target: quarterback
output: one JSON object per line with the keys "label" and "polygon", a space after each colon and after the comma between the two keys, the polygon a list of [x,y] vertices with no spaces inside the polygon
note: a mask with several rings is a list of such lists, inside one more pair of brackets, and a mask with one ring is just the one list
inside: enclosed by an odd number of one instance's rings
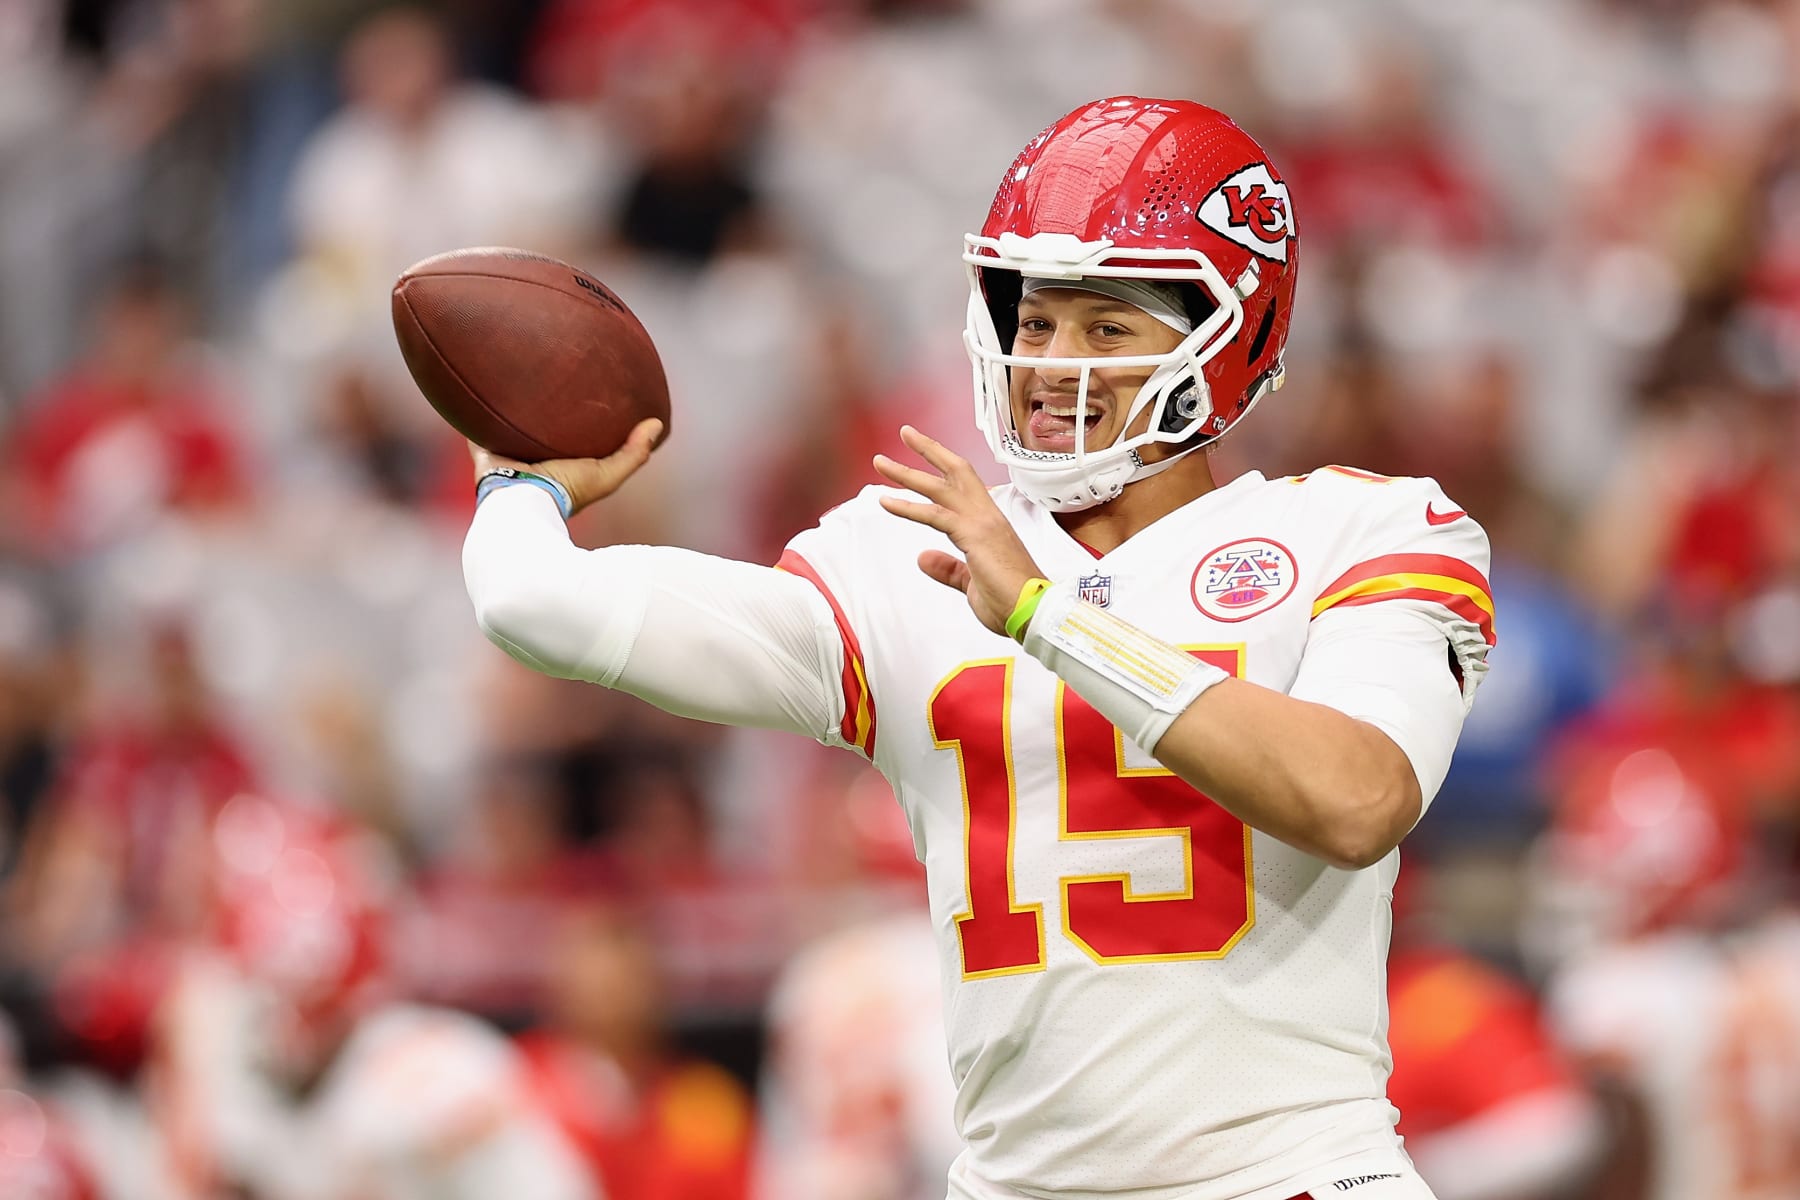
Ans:
{"label": "quarterback", "polygon": [[1494,637],[1486,535],[1431,482],[1335,467],[1273,480],[1252,472],[1219,487],[1203,450],[1281,385],[1299,245],[1287,186],[1258,144],[1221,114],[1191,102],[1120,97],[1086,104],[1034,138],[1007,170],[981,232],[966,238],[969,350],[979,425],[1011,483],[989,491],[968,463],[910,426],[901,437],[923,466],[876,458],[885,480],[827,514],[770,569],[662,547],[575,548],[561,518],[616,489],[647,457],[657,424],[647,420],[611,459],[511,464],[476,451],[476,474],[489,478],[465,545],[465,580],[486,634],[529,666],[623,690],[690,717],[796,731],[868,757],[892,784],[927,872],[961,1152],[948,1173],[952,1200],[1284,1200],[1305,1195],[1394,1200],[1429,1198],[1393,1130],[1383,984],[1398,847],[1440,785]]}

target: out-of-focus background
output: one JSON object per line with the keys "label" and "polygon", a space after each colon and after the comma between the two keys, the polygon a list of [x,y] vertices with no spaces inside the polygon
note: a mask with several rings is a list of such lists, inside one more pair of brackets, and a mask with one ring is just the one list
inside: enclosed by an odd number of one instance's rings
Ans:
{"label": "out-of-focus background", "polygon": [[414,392],[392,341],[387,288],[409,262],[450,247],[510,243],[582,262],[633,305],[659,343],[674,387],[673,439],[625,493],[577,522],[583,542],[664,541],[759,562],[862,483],[904,419],[977,453],[959,334],[966,294],[958,251],[1019,145],[1078,101],[1119,92],[1189,96],[1227,110],[1268,147],[1292,184],[1304,262],[1286,388],[1217,451],[1220,478],[1337,464],[1434,477],[1491,532],[1501,641],[1447,786],[1407,845],[1391,992],[1402,1132],[1442,1200],[1793,1200],[1800,1180],[1800,2],[1760,0],[468,0],[399,8],[352,0],[4,0],[0,36],[0,1197],[39,1200],[407,1200],[414,1198],[937,1200],[953,1142],[918,873],[884,784],[846,754],[676,721],[598,689],[535,677],[483,641],[466,606],[457,555],[472,503],[465,452]]}

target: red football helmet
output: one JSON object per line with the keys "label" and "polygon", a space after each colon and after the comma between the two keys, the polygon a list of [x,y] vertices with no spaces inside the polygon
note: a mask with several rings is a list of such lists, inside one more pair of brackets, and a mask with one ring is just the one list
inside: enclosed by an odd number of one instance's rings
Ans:
{"label": "red football helmet", "polygon": [[1526,933],[1529,952],[1547,965],[1600,945],[1672,927],[1703,927],[1729,914],[1746,886],[1751,865],[1748,816],[1743,806],[1703,760],[1670,746],[1627,744],[1596,747],[1572,764],[1556,798],[1556,812],[1531,861]]}
{"label": "red football helmet", "polygon": [[[964,341],[973,365],[978,426],[1019,490],[1055,510],[1077,510],[1115,498],[1125,486],[1174,460],[1146,466],[1137,451],[1151,442],[1178,443],[1184,454],[1222,436],[1262,397],[1280,386],[1297,273],[1297,235],[1287,187],[1259,145],[1222,113],[1190,101],[1116,97],[1084,105],[1032,139],[1005,174],[981,233],[965,238],[971,295]],[[1091,277],[1177,283],[1194,328],[1177,349],[1165,355],[1047,360],[1011,354],[1024,276],[1073,281]],[[1081,369],[1074,454],[1048,454],[1025,449],[1014,425],[1008,390],[1009,367],[1048,364]],[[1090,372],[1101,366],[1154,366],[1125,420],[1126,428],[1149,410],[1148,429],[1092,451],[1084,443],[1084,422]]]}
{"label": "red football helmet", "polygon": [[255,795],[239,794],[223,808],[213,826],[215,940],[247,976],[265,986],[302,1021],[312,1021],[357,1007],[388,972],[386,883],[377,852],[368,835],[325,814]]}

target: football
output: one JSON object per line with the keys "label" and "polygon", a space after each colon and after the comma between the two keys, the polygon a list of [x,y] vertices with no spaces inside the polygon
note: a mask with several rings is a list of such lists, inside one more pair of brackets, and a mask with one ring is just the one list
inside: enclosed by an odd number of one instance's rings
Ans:
{"label": "football", "polygon": [[506,248],[471,248],[436,255],[407,268],[392,288],[392,316],[401,353],[421,392],[439,414],[460,433],[493,453],[528,462],[559,458],[605,457],[617,450],[640,420],[661,418],[666,439],[671,411],[667,381],[656,347],[638,319],[608,287],[584,271],[547,256]]}

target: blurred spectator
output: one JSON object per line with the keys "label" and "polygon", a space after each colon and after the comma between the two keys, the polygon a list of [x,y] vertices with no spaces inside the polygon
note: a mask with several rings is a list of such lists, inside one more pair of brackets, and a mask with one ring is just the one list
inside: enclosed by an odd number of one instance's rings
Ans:
{"label": "blurred spectator", "polygon": [[4,884],[22,853],[22,843],[50,792],[57,766],[60,737],[58,691],[55,685],[58,647],[47,600],[30,583],[0,576],[0,888]]}
{"label": "blurred spectator", "polygon": [[468,513],[468,460],[465,442],[442,422],[403,418],[408,409],[425,409],[412,395],[395,395],[395,381],[374,371],[346,363],[338,365],[324,385],[317,424],[328,458],[338,470],[334,485],[357,489],[382,502],[428,511],[460,522]]}
{"label": "blurred spectator", "polygon": [[767,90],[811,15],[830,6],[832,0],[709,0],[704,9],[667,0],[548,0],[533,34],[528,73],[534,92],[551,100],[592,100],[615,95],[659,90],[653,75],[672,68],[689,78],[701,74],[722,77],[738,91]]}
{"label": "blurred spectator", "polygon": [[573,910],[560,924],[553,953],[551,989],[544,1026],[521,1036],[518,1044],[529,1062],[534,1093],[580,1150],[608,1200],[745,1200],[753,1129],[751,1102],[741,1084],[717,1066],[683,1057],[667,1046],[665,1024],[667,1010],[649,937],[627,909],[602,901]]}
{"label": "blurred spectator", "polygon": [[758,863],[733,869],[716,852],[713,814],[697,772],[671,746],[629,756],[607,782],[604,797],[614,821],[603,842],[626,892],[641,899],[641,917],[657,947],[666,999],[675,1012],[693,1021],[754,1007],[791,945],[792,916],[782,884]]}
{"label": "blurred spectator", "polygon": [[1473,249],[1499,232],[1497,206],[1437,122],[1439,116],[1419,46],[1409,47],[1402,38],[1369,47],[1348,69],[1343,96],[1325,118],[1290,140],[1281,159],[1287,177],[1303,206],[1300,211],[1310,245],[1327,254],[1423,242],[1456,252]]}
{"label": "blurred spectator", "polygon": [[147,260],[131,264],[113,281],[98,309],[89,349],[74,367],[30,401],[4,444],[16,509],[25,519],[8,524],[11,542],[50,558],[65,560],[141,531],[166,510],[202,515],[239,509],[249,495],[247,452],[222,402],[218,386],[188,337],[189,313],[159,266]]}
{"label": "blurred spectator", "polygon": [[306,146],[291,182],[291,209],[302,261],[313,268],[327,309],[384,329],[390,283],[412,261],[471,244],[519,245],[565,255],[579,243],[588,204],[588,170],[582,146],[541,111],[494,87],[458,80],[445,26],[425,8],[389,7],[365,19],[345,43],[340,63],[347,106],[320,128]]}
{"label": "blurred spectator", "polygon": [[684,71],[662,79],[656,89],[632,98],[620,115],[637,160],[614,220],[614,235],[628,247],[686,266],[699,267],[725,251],[752,249],[767,238],[765,219],[751,173],[750,142],[759,118],[759,101],[714,64],[695,62]]}
{"label": "blurred spectator", "polygon": [[1575,1195],[1596,1166],[1605,1141],[1602,1111],[1572,1062],[1554,1040],[1537,998],[1523,985],[1427,930],[1431,873],[1410,853],[1396,890],[1393,940],[1388,969],[1389,1033],[1394,1063],[1387,1094],[1398,1110],[1406,1149],[1439,1200],[1542,1200]]}
{"label": "blurred spectator", "polygon": [[200,917],[198,859],[209,824],[232,797],[254,786],[256,771],[236,731],[221,718],[199,674],[188,632],[175,624],[149,630],[141,694],[123,706],[117,698],[93,700],[55,778],[52,803],[43,810],[18,879],[14,944],[32,961],[49,966],[75,950],[106,946],[115,938],[144,929],[177,934],[195,930]]}
{"label": "blurred spectator", "polygon": [[423,998],[474,1011],[516,1027],[542,1007],[556,929],[566,911],[584,891],[601,882],[602,867],[591,856],[578,855],[561,839],[565,798],[547,766],[523,762],[491,766],[474,800],[467,827],[419,883],[418,914],[410,923],[404,956],[412,989]]}
{"label": "blurred spectator", "polygon": [[31,1200],[100,1200],[102,1193],[73,1132],[55,1108],[27,1090],[17,1053],[18,1047],[12,1028],[0,1009],[0,1195]]}
{"label": "blurred spectator", "polygon": [[954,1123],[954,1087],[945,1066],[937,949],[928,914],[920,910],[848,927],[809,946],[786,966],[771,995],[767,1017],[770,1047],[762,1086],[763,1134],[759,1155],[758,1195],[766,1200],[795,1195],[820,1200],[936,1200],[949,1166],[962,1147]]}

